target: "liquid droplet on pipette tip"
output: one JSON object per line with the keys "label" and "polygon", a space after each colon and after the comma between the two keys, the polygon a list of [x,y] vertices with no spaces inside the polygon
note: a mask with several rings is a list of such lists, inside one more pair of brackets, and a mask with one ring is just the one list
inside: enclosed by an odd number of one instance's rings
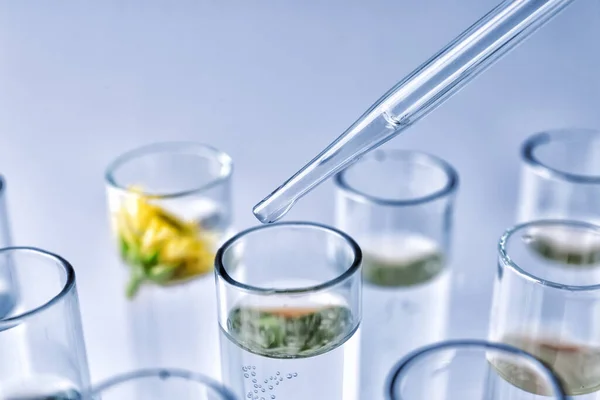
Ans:
{"label": "liquid droplet on pipette tip", "polygon": [[272,194],[271,194],[256,205],[254,206],[253,211],[254,216],[263,224],[268,224],[276,222],[280,219],[287,214],[294,204],[294,201],[289,202],[278,206],[272,204],[276,199],[271,198]]}

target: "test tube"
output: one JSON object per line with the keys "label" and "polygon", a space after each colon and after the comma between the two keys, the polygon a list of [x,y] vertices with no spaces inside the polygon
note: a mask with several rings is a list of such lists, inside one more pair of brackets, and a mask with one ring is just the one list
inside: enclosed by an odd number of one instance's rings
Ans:
{"label": "test tube", "polygon": [[523,222],[540,219],[565,219],[578,220],[596,223],[600,223],[600,204],[597,200],[600,196],[600,131],[591,129],[557,129],[540,132],[528,137],[521,147],[522,166],[521,177],[518,222]]}
{"label": "test tube", "polygon": [[309,222],[288,222],[250,228],[233,237],[220,248],[215,259],[216,268],[223,381],[240,399],[267,400],[302,400],[307,399],[358,400],[359,332],[361,317],[361,251],[357,244],[346,234],[330,227]]}
{"label": "test tube", "polygon": [[214,262],[215,251],[231,232],[231,186],[232,161],[228,155],[210,146],[194,143],[156,143],[133,150],[117,158],[108,168],[106,176],[110,217],[122,270],[126,276],[123,285],[123,296],[126,300],[130,331],[130,338],[135,368],[186,368],[216,379],[220,378]]}
{"label": "test tube", "polygon": [[[386,400],[535,400],[539,399],[556,400],[566,400],[560,381],[553,372],[544,363],[525,351],[509,345],[476,340],[457,340],[438,343],[421,348],[401,360],[390,372],[386,387]],[[529,384],[535,389],[545,394],[542,398],[532,393],[514,386],[502,376],[499,368],[508,365],[525,374],[530,379]]]}
{"label": "test tube", "polygon": [[9,312],[0,318],[0,398],[7,400],[40,399],[79,400],[82,393],[89,391],[89,373],[83,335],[74,270],[68,262],[59,256],[39,249],[24,247],[9,247],[0,250],[0,265],[10,271],[13,277],[17,295],[15,304]]}
{"label": "test tube", "polygon": [[[582,400],[600,400],[600,321],[598,311],[600,307],[600,227],[583,222],[560,220],[539,220],[518,225],[508,230],[500,239],[498,268],[495,280],[493,303],[489,334],[490,340],[501,342],[520,348],[532,354],[554,370],[568,396],[575,396]],[[539,232],[558,230],[574,238],[588,257],[572,256],[566,251],[560,255],[556,252],[549,254],[544,250],[546,243],[538,238]],[[528,389],[527,375],[519,375],[519,371],[506,366],[499,369],[514,385]],[[533,392],[540,394],[536,390],[529,388]]]}
{"label": "test tube", "polygon": [[[543,219],[556,219],[575,220],[600,224],[600,141],[600,131],[589,129],[556,129],[541,132],[528,137],[521,147],[522,166],[517,221],[522,222]],[[544,231],[540,239],[545,239],[547,252],[561,251],[567,248],[575,251],[579,243],[572,238],[558,231]]]}
{"label": "test tube", "polygon": [[353,237],[359,244],[363,252],[363,318],[361,338],[361,398],[370,399],[380,398],[384,386],[386,374],[398,359],[413,349],[444,339],[450,299],[451,277],[449,265],[454,201],[459,184],[458,174],[450,164],[434,156],[415,151],[391,150],[376,150],[335,176],[336,190],[336,226]]}
{"label": "test tube", "polygon": [[[182,398],[190,398],[196,400],[243,400],[235,397],[231,391],[218,382],[200,374],[185,370],[177,369],[142,369],[112,377],[94,386],[89,397],[84,400],[93,400],[97,399],[108,400],[176,400]],[[149,397],[139,397],[140,392],[149,393]],[[141,386],[150,390],[140,390]]]}

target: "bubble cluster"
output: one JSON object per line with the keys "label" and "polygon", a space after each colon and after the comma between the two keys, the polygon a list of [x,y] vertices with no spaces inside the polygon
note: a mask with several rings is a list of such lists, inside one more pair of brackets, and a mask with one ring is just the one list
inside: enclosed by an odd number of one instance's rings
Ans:
{"label": "bubble cluster", "polygon": [[[298,377],[298,372],[288,373],[283,375],[279,370],[274,375],[265,376],[263,380],[264,384],[258,383],[260,381],[256,378],[251,378],[249,376],[256,377],[256,366],[243,366],[242,370],[244,378],[252,382],[248,384],[251,389],[247,391],[246,396],[248,399],[255,400],[276,400],[277,398],[274,392],[284,379],[284,375],[289,380]],[[252,371],[250,375],[246,372]]]}

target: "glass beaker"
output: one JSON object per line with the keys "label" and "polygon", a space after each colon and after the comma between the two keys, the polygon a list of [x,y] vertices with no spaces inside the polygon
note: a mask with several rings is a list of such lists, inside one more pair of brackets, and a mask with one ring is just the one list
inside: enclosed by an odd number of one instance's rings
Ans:
{"label": "glass beaker", "polygon": [[225,243],[218,251],[215,262],[216,266],[221,351],[223,367],[223,381],[240,398],[258,400],[297,400],[304,399],[359,400],[359,328],[361,317],[361,252],[354,240],[344,233],[326,226],[304,222],[289,222],[256,227],[243,231]]}
{"label": "glass beaker", "polygon": [[[391,370],[386,387],[386,400],[522,400],[546,399],[567,400],[557,378],[549,368],[530,354],[509,345],[475,340],[460,340],[443,342],[421,348],[406,357]],[[531,393],[516,387],[500,375],[501,366],[511,366],[531,379],[528,383],[545,394],[542,398]]]}
{"label": "glass beaker", "polygon": [[[177,369],[142,369],[110,378],[94,386],[90,398],[94,399],[111,400],[177,400],[181,398],[188,398],[196,400],[239,400],[229,390],[219,383],[205,376],[190,371]],[[138,397],[139,392],[149,393],[149,397]],[[141,390],[140,387],[146,388],[150,390]]]}
{"label": "glass beaker", "polygon": [[61,257],[39,249],[24,247],[8,247],[0,250],[0,265],[10,271],[15,285],[16,303],[11,312],[0,319],[0,398],[9,400],[28,399],[43,399],[76,400],[89,389],[89,374],[75,279],[75,273],[71,265]]}
{"label": "glass beaker", "polygon": [[535,134],[526,139],[521,148],[522,165],[517,223],[542,219],[563,219],[578,220],[600,224],[600,144],[600,131],[585,129],[562,129],[547,131]]}
{"label": "glass beaker", "polygon": [[179,367],[196,371],[216,379],[220,379],[216,299],[214,272],[214,256],[218,247],[231,232],[231,196],[230,192],[232,161],[225,153],[206,145],[191,143],[157,143],[133,150],[117,158],[109,167],[106,174],[110,219],[121,261],[128,276],[123,295],[127,297],[127,316],[130,321],[131,345],[135,360],[135,368],[150,368]]}
{"label": "glass beaker", "polygon": [[[600,399],[600,227],[582,222],[558,220],[542,220],[525,223],[508,230],[502,237],[499,244],[499,257],[489,335],[490,340],[506,343],[520,348],[532,354],[552,368],[559,378],[567,395],[583,400]],[[576,248],[548,246],[548,240],[543,233],[559,231],[578,244]],[[518,387],[526,386],[526,382],[510,371],[506,371]]]}
{"label": "glass beaker", "polygon": [[458,175],[451,165],[440,159],[421,152],[394,150],[376,150],[336,175],[336,226],[354,238],[363,250],[363,321],[361,328],[361,398],[377,398],[381,396],[385,376],[398,359],[414,349],[443,339],[445,335],[451,288],[449,263],[453,205],[458,186]]}

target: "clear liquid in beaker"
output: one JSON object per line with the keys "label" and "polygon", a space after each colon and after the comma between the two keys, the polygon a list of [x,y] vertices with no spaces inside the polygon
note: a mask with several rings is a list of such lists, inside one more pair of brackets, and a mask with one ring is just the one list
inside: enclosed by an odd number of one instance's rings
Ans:
{"label": "clear liquid in beaker", "polygon": [[341,304],[327,303],[316,298],[289,306],[241,304],[230,312],[227,332],[221,328],[221,340],[224,382],[241,398],[256,400],[296,400],[305,399],[358,400],[358,369],[359,331],[349,308]]}

